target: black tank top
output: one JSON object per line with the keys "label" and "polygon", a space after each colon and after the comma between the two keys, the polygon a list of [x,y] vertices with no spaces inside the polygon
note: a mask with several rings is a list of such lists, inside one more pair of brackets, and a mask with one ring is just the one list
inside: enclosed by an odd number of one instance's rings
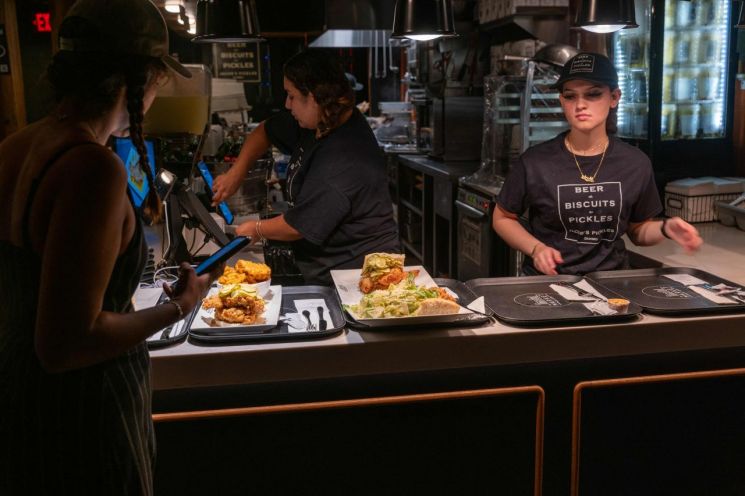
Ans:
{"label": "black tank top", "polygon": [[[56,153],[35,179],[26,202],[23,229],[24,246],[18,247],[7,241],[0,241],[0,380],[0,480],[0,494],[152,494],[152,464],[154,457],[154,440],[151,416],[150,357],[144,342],[119,357],[86,368],[55,374],[44,372],[34,351],[34,333],[42,259],[30,248],[28,219],[35,193],[44,176],[60,156],[81,143],[76,143]],[[104,298],[103,310],[115,312],[132,312],[131,301],[146,261],[147,251],[141,224],[138,219],[132,239],[116,261]],[[74,295],[60,295],[61,298],[74,298]]]}

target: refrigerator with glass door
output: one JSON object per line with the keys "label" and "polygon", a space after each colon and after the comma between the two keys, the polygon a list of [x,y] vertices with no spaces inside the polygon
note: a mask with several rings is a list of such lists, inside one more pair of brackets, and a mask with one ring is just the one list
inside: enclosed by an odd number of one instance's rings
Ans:
{"label": "refrigerator with glass door", "polygon": [[726,176],[732,174],[732,124],[736,60],[734,52],[735,36],[732,0],[636,0],[636,18],[640,28],[622,30],[613,35],[612,56],[619,74],[619,84],[622,94],[618,112],[618,136],[636,144],[650,155],[659,188],[671,180],[684,177],[710,175]]}

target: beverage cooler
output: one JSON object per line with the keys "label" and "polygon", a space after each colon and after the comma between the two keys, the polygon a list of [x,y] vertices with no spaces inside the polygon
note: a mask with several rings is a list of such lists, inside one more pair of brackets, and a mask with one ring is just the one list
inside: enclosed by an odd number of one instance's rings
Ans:
{"label": "beverage cooler", "polygon": [[619,136],[639,146],[651,156],[659,188],[672,179],[691,176],[732,174],[732,137],[733,97],[736,65],[733,5],[731,0],[636,0],[636,18],[640,28],[622,30],[613,35],[612,56],[619,74],[619,84],[622,94],[618,115]]}

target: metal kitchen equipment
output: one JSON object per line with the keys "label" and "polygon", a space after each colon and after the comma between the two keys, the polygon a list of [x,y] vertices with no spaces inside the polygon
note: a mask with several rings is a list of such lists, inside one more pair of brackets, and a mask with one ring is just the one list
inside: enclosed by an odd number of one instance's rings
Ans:
{"label": "metal kitchen equipment", "polygon": [[508,75],[485,77],[484,115],[482,137],[481,168],[474,175],[464,180],[465,184],[494,184],[509,171],[511,162],[532,145],[548,140],[569,127],[563,115],[558,92],[550,87],[558,78],[558,74],[554,66],[529,61],[525,77]]}
{"label": "metal kitchen equipment", "polygon": [[482,277],[507,276],[517,276],[523,255],[508,247],[491,228],[491,219],[496,203],[496,198],[513,161],[530,146],[552,138],[568,127],[558,99],[559,93],[549,87],[559,78],[554,66],[530,60],[526,76],[490,76],[485,78],[484,114],[482,140],[481,166],[477,172],[461,179],[456,203],[459,224],[458,243],[458,279],[465,280]]}
{"label": "metal kitchen equipment", "polygon": [[461,183],[455,203],[457,210],[458,231],[457,240],[457,280],[467,280],[485,277],[492,277],[517,276],[521,262],[518,252],[510,248],[496,233],[492,227],[492,216],[496,204],[495,200],[501,186],[483,186],[465,185]]}
{"label": "metal kitchen equipment", "polygon": [[386,121],[374,130],[374,134],[379,142],[385,145],[387,149],[409,148],[412,151],[416,151],[416,123],[414,117],[414,105],[409,102],[379,102],[379,108],[381,115],[386,117]]}

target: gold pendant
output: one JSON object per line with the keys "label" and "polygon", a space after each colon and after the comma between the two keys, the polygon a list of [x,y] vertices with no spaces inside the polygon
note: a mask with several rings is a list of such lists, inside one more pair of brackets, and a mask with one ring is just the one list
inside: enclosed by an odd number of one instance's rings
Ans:
{"label": "gold pendant", "polygon": [[581,174],[580,178],[584,181],[590,183],[594,183],[594,179],[595,180],[593,176],[589,176],[584,174]]}

